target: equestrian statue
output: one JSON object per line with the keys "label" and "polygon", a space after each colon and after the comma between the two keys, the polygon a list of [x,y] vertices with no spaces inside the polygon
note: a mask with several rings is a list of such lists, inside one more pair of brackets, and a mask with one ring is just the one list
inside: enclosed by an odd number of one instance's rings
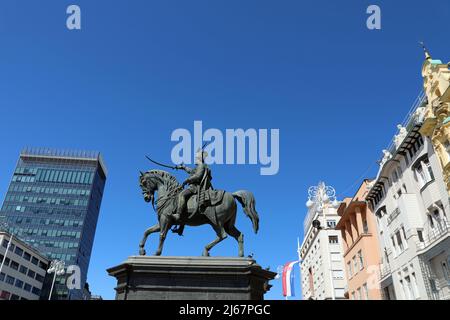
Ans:
{"label": "equestrian statue", "polygon": [[238,253],[239,257],[244,257],[244,235],[235,227],[237,208],[236,200],[242,205],[245,214],[252,220],[254,233],[258,233],[259,225],[259,217],[255,207],[255,199],[251,192],[242,190],[231,193],[221,190],[215,190],[211,182],[212,178],[211,171],[205,161],[207,154],[203,147],[196,153],[194,169],[184,165],[168,166],[157,162],[147,157],[150,161],[158,165],[172,169],[185,171],[190,176],[180,185],[174,176],[164,170],[151,170],[140,174],[139,180],[144,200],[151,203],[157,214],[158,223],[146,230],[139,246],[139,255],[146,255],[145,244],[149,234],[159,232],[159,245],[155,255],[161,255],[165,239],[169,230],[181,236],[185,226],[197,226],[208,224],[213,228],[217,236],[215,240],[205,246],[202,256],[209,256],[209,251],[217,244],[223,240],[229,235],[236,239],[239,248]]}

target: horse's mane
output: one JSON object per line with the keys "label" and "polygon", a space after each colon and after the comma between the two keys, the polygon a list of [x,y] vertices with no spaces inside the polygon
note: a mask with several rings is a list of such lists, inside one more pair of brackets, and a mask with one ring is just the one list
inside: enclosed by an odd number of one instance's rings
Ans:
{"label": "horse's mane", "polygon": [[169,195],[171,195],[181,190],[182,188],[181,186],[175,177],[169,173],[165,171],[161,170],[151,170],[147,172],[147,173],[159,176],[159,177],[161,181],[166,187],[166,189]]}

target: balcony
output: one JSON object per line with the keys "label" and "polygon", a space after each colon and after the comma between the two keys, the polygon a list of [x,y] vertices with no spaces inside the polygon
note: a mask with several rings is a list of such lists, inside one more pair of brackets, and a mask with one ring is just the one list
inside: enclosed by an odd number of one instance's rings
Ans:
{"label": "balcony", "polygon": [[398,206],[388,217],[387,220],[387,224],[390,225],[393,220],[400,214],[400,210]]}
{"label": "balcony", "polygon": [[433,245],[441,239],[450,234],[450,224],[447,220],[442,220],[442,221],[434,224],[434,227],[431,227],[428,223],[424,229],[424,231],[426,230],[423,235],[421,240],[424,240],[417,243],[418,248],[421,250],[428,248]]}

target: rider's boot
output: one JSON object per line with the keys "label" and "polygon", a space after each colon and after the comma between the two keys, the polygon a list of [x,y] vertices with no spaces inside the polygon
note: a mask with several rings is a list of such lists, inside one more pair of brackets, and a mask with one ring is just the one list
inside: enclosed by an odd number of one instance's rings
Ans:
{"label": "rider's boot", "polygon": [[179,237],[183,235],[184,227],[184,222],[182,217],[182,213],[183,209],[179,206],[177,211],[173,216],[175,220],[178,220],[179,224],[180,225],[172,229],[172,232],[177,233],[178,233]]}

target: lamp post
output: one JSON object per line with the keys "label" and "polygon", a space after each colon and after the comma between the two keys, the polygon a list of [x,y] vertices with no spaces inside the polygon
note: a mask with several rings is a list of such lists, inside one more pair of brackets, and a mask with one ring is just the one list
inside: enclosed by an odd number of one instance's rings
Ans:
{"label": "lamp post", "polygon": [[54,275],[50,292],[48,301],[49,300],[51,300],[53,290],[56,278],[56,276],[64,275],[65,273],[65,263],[64,261],[56,260],[52,260],[50,266],[50,267],[47,271],[48,274],[54,273]]}
{"label": "lamp post", "polygon": [[[12,232],[8,232],[9,228],[9,226],[7,222],[0,222],[0,231],[3,230],[11,234],[10,235],[10,236],[8,244],[3,258],[0,267],[0,274],[2,270],[7,257],[8,252],[13,239],[13,234]],[[2,245],[1,243],[0,245]]]}
{"label": "lamp post", "polygon": [[[320,222],[318,219],[313,221],[313,227],[320,231],[321,230],[327,230],[326,210],[328,207],[337,208],[340,203],[336,198],[336,193],[334,188],[330,186],[326,186],[324,182],[319,182],[318,186],[313,186],[309,187],[308,192],[308,200],[306,206],[310,209],[314,208],[316,213],[323,215],[324,227],[320,227]],[[331,256],[330,258],[330,278],[331,294],[332,300],[335,300],[335,296],[333,279],[331,263],[332,264]],[[326,240],[327,250],[329,251],[329,244]]]}

